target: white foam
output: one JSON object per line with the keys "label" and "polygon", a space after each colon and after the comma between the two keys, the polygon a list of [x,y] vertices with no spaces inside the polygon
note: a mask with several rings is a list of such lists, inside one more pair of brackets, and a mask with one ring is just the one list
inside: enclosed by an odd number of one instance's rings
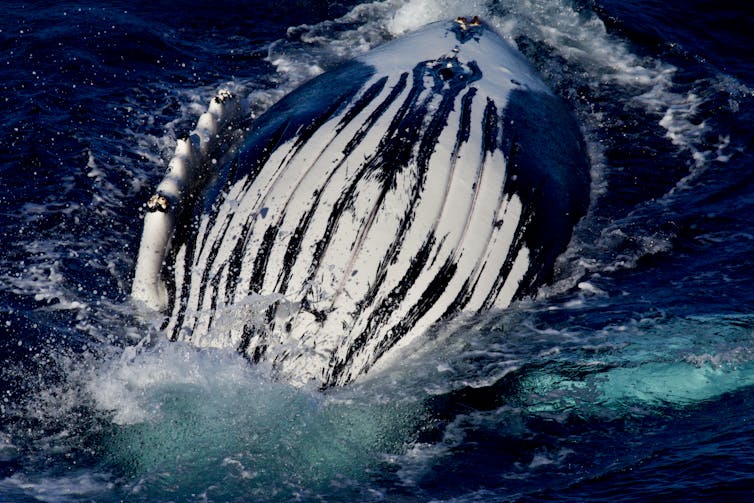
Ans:
{"label": "white foam", "polygon": [[489,8],[488,3],[480,0],[469,0],[465,1],[453,0],[415,0],[403,3],[392,16],[386,26],[392,36],[396,37],[417,29],[432,22],[450,19],[461,16],[472,17],[476,15],[485,18],[489,16]]}
{"label": "white foam", "polygon": [[0,481],[0,487],[3,493],[14,489],[25,495],[40,501],[52,501],[64,503],[70,501],[81,501],[81,498],[95,500],[107,497],[114,486],[107,475],[84,471],[60,477],[33,476],[17,473]]}
{"label": "white foam", "polygon": [[146,351],[138,346],[126,348],[120,356],[108,361],[90,377],[85,385],[87,391],[93,398],[98,409],[113,412],[113,423],[121,425],[135,424],[160,418],[159,400],[154,399],[160,390],[178,386],[198,387],[208,394],[213,389],[231,386],[245,386],[255,381],[260,382],[264,366],[249,366],[247,361],[232,351],[201,351],[191,346],[177,342],[169,344],[161,339],[156,347]]}
{"label": "white foam", "polygon": [[0,432],[0,462],[8,462],[14,460],[18,455],[18,447],[14,445],[11,439],[11,436],[5,433]]}

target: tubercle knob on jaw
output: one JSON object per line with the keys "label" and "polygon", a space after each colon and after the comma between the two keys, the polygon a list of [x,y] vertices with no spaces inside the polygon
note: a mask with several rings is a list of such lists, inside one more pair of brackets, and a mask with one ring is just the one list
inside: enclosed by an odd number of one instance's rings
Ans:
{"label": "tubercle knob on jaw", "polygon": [[479,16],[474,15],[470,20],[465,17],[460,16],[456,18],[455,22],[458,24],[461,29],[465,31],[469,28],[474,27],[481,26],[481,21]]}
{"label": "tubercle knob on jaw", "polygon": [[458,41],[463,44],[471,40],[476,40],[478,41],[482,34],[483,28],[482,22],[479,16],[474,16],[470,19],[463,17],[457,17],[455,20],[455,24],[452,29]]}
{"label": "tubercle knob on jaw", "polygon": [[162,194],[157,193],[157,194],[152,195],[146,204],[148,212],[155,212],[157,211],[165,213],[170,209],[170,204],[168,198]]}

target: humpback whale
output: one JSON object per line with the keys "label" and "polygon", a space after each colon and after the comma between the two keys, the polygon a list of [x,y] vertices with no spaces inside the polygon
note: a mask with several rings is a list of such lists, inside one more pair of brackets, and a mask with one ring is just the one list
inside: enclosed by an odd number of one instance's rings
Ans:
{"label": "humpback whale", "polygon": [[[265,361],[290,382],[327,387],[349,383],[439,322],[460,313],[502,308],[533,294],[552,278],[555,260],[567,247],[575,225],[589,208],[590,166],[580,129],[569,109],[546,85],[518,51],[476,17],[434,23],[381,46],[300,86],[246,126],[239,99],[226,91],[215,98],[190,137],[179,141],[166,175],[148,204],[131,296],[166,315],[164,329],[171,340],[188,341],[200,347],[232,347],[253,361]],[[224,132],[243,130],[241,137]]]}

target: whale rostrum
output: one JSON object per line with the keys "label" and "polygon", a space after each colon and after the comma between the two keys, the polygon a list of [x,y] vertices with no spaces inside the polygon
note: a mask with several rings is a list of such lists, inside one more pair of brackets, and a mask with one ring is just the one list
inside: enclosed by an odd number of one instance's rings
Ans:
{"label": "whale rostrum", "polygon": [[300,385],[312,382],[321,387],[348,383],[397,354],[432,325],[460,313],[507,307],[512,301],[532,295],[552,277],[555,259],[566,249],[576,222],[585,214],[589,202],[590,168],[581,131],[566,105],[551,92],[519,52],[476,17],[432,24],[385,44],[306,83],[275,104],[238,134],[226,133],[245,121],[240,99],[225,91],[216,97],[187,140],[179,140],[165,176],[148,204],[132,290],[132,297],[166,314],[165,330],[171,340],[185,340],[202,347],[233,347],[253,361],[269,361],[282,377]]}

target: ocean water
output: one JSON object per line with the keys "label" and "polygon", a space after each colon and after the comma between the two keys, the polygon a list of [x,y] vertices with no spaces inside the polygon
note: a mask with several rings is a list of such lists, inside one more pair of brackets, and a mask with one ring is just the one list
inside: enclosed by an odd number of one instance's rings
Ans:
{"label": "ocean water", "polygon": [[[743,499],[754,486],[754,95],[754,20],[742,4],[725,1],[405,0],[330,3],[322,1],[54,2],[3,2],[0,33],[0,323],[0,501],[574,501]],[[592,161],[592,204],[557,267],[557,279],[537,296],[503,311],[463,317],[434,328],[395,366],[355,384],[322,392],[277,381],[265,365],[252,365],[234,353],[166,342],[159,332],[160,318],[146,318],[128,300],[145,201],[162,175],[178,138],[190,130],[217,90],[228,87],[243,97],[255,116],[305,80],[402,33],[437,19],[479,14],[524,53],[548,83],[570,105],[583,128]]]}

